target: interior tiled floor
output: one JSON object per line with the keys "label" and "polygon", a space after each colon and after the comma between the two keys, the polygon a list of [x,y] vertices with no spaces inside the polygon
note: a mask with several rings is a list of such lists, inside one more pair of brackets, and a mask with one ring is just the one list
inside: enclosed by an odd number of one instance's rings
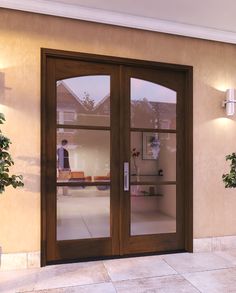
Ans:
{"label": "interior tiled floor", "polygon": [[[84,189],[76,189],[68,188],[68,196],[58,195],[57,200],[57,240],[83,239],[102,237],[109,237],[110,233],[110,190],[97,190],[96,187],[87,187]],[[158,198],[154,196],[140,196],[131,198],[132,207],[131,220],[131,235],[157,234],[162,233],[174,233],[176,230],[176,222],[175,218],[167,214],[162,211],[158,210]]]}
{"label": "interior tiled floor", "polygon": [[236,250],[207,253],[184,253],[141,257],[78,263],[52,266],[36,269],[0,272],[0,292],[4,293],[17,292],[56,292],[106,293],[125,292],[140,293],[144,292],[153,293],[195,293],[199,292],[208,293],[231,293],[236,292]]}

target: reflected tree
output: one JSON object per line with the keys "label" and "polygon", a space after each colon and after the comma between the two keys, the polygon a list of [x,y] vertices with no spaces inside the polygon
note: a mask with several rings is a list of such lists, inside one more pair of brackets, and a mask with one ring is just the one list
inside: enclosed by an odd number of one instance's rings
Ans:
{"label": "reflected tree", "polygon": [[84,97],[82,98],[82,102],[81,100],[83,106],[89,111],[93,111],[95,107],[95,103],[94,99],[91,98],[89,93],[85,92],[84,93]]}
{"label": "reflected tree", "polygon": [[149,127],[152,128],[150,127],[156,128],[158,122],[157,117],[159,117],[158,114],[158,108],[157,106],[155,107],[149,102],[147,98],[143,98],[142,100],[132,100],[131,113],[131,117],[132,125],[139,125],[141,120],[148,122]]}

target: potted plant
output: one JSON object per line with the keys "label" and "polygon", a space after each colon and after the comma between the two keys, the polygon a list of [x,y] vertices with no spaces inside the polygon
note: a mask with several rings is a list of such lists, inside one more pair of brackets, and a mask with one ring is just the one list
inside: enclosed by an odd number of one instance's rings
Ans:
{"label": "potted plant", "polygon": [[226,156],[226,161],[231,161],[230,166],[230,172],[222,175],[223,182],[225,183],[225,188],[235,188],[236,186],[236,154],[234,151],[233,153]]}
{"label": "potted plant", "polygon": [[[0,193],[2,193],[5,191],[5,187],[10,186],[10,185],[15,188],[24,186],[23,181],[23,176],[21,175],[9,175],[9,169],[14,163],[8,151],[9,147],[11,143],[10,139],[3,135],[0,129]],[[4,123],[5,119],[4,115],[0,112],[0,124]]]}

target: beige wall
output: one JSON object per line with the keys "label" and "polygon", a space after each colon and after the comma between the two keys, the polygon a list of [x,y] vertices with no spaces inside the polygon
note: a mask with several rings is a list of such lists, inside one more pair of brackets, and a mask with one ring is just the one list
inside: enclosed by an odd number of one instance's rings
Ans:
{"label": "beige wall", "polygon": [[222,173],[227,171],[228,167],[224,159],[225,155],[236,150],[236,126],[235,119],[226,119],[220,105],[225,89],[229,87],[236,87],[236,47],[232,45],[138,30],[109,26],[105,25],[12,11],[0,9],[0,72],[5,73],[5,86],[11,88],[4,91],[4,96],[1,100],[0,110],[6,114],[7,122],[2,129],[11,138],[13,143],[11,151],[15,160],[14,172],[23,174],[25,178],[25,188],[15,190],[8,188],[6,193],[0,197],[0,242],[3,252],[20,252],[35,251],[40,249],[40,48],[43,47],[133,58],[191,65],[194,67],[194,216],[194,238],[236,234],[236,190],[225,190],[221,180]]}

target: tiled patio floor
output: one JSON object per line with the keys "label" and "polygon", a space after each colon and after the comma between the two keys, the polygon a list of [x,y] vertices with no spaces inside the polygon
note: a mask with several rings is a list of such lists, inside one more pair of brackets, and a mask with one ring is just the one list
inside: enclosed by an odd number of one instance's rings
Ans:
{"label": "tiled patio floor", "polygon": [[207,253],[187,253],[163,255],[100,261],[51,266],[37,269],[0,272],[0,292],[8,293],[9,292],[73,292],[94,293],[92,292],[110,293],[117,292],[138,293],[145,292],[152,293],[156,292],[165,293],[195,293],[199,292],[210,293],[231,293],[236,292],[236,250]]}

